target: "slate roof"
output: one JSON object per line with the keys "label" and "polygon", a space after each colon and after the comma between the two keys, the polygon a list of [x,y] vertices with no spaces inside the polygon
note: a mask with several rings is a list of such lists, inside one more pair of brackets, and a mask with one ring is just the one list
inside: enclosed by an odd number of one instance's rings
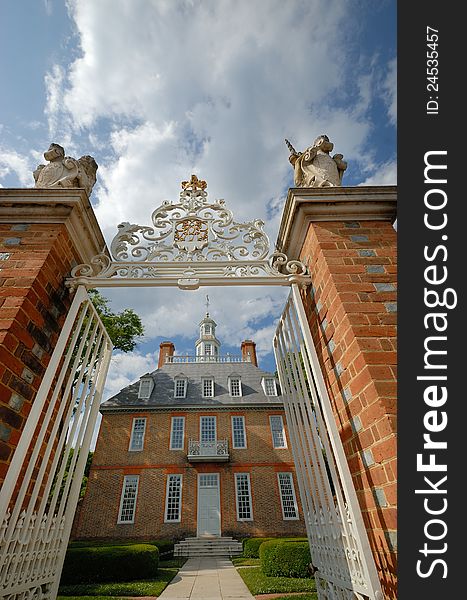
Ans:
{"label": "slate roof", "polygon": [[[278,396],[266,396],[261,383],[264,376],[268,378],[275,377],[270,373],[262,370],[248,362],[240,363],[236,362],[226,363],[203,363],[169,363],[151,373],[143,376],[153,378],[154,384],[150,398],[144,399],[138,398],[139,380],[124,389],[101,405],[101,411],[117,409],[201,406],[205,407],[265,405],[282,406],[279,385],[276,380]],[[232,375],[241,376],[242,392],[242,397],[229,397],[228,377]],[[185,398],[174,398],[174,379],[177,375],[187,377],[187,389]],[[202,377],[213,377],[215,385],[215,398],[202,398]]]}

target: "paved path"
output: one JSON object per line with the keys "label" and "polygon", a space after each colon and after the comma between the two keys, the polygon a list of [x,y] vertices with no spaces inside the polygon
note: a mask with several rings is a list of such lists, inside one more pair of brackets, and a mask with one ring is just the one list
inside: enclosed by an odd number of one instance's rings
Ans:
{"label": "paved path", "polygon": [[250,600],[254,599],[230,560],[218,557],[208,558],[190,558],[181,569],[159,598],[159,600]]}

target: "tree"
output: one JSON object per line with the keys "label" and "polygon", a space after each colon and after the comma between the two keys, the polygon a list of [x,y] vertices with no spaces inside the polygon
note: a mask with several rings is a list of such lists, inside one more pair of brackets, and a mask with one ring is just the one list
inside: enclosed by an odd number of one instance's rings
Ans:
{"label": "tree", "polygon": [[109,307],[109,300],[100,294],[98,290],[90,288],[89,293],[90,298],[104,325],[110,337],[115,348],[121,350],[126,353],[133,351],[137,343],[137,338],[143,336],[144,330],[140,317],[131,309],[127,308],[118,313],[112,312]]}

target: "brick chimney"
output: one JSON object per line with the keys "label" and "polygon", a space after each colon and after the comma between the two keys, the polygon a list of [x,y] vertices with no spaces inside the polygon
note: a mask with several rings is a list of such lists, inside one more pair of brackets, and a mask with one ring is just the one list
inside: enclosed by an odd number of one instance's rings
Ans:
{"label": "brick chimney", "polygon": [[249,360],[254,366],[258,366],[257,362],[256,349],[256,343],[251,340],[244,340],[241,344],[241,351],[243,360]]}
{"label": "brick chimney", "polygon": [[166,358],[174,356],[175,347],[173,343],[169,341],[165,341],[160,343],[160,350],[159,355],[158,368],[160,368],[166,364]]}

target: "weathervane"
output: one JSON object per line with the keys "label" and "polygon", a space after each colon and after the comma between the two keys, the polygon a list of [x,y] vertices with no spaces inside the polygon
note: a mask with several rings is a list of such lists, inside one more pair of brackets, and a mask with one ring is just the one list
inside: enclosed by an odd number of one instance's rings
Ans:
{"label": "weathervane", "polygon": [[206,293],[206,316],[209,316],[209,305],[210,303],[209,298],[209,297]]}

